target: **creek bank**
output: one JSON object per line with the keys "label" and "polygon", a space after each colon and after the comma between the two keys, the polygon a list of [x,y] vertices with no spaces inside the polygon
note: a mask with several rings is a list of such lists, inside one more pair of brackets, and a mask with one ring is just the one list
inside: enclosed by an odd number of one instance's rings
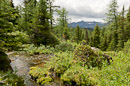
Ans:
{"label": "creek bank", "polygon": [[[16,73],[18,76],[22,76],[23,77],[25,81],[25,85],[28,86],[39,86],[38,82],[37,84],[36,81],[32,80],[30,74],[29,76],[30,67],[39,66],[39,67],[43,67],[47,60],[48,61],[50,57],[50,56],[54,56],[52,55],[36,55],[32,56],[26,55],[20,55],[13,53],[9,52],[11,53],[6,53],[8,54],[10,59],[11,59],[11,65],[13,69]],[[65,86],[61,84],[60,79],[56,77],[54,82],[49,83],[42,86]]]}

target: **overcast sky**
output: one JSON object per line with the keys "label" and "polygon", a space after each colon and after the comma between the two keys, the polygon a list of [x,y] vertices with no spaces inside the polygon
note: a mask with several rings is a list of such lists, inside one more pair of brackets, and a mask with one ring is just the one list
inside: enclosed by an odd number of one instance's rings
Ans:
{"label": "overcast sky", "polygon": [[[107,11],[107,7],[111,0],[55,0],[54,6],[55,5],[60,6],[61,8],[63,7],[67,9],[68,13],[68,17],[70,18],[70,22],[74,22],[75,20],[75,22],[80,21],[98,21],[103,22],[104,16],[105,18],[105,14]],[[130,0],[116,0],[118,1],[119,9],[118,9],[120,12],[124,4],[126,10],[127,9],[128,9],[130,4]],[[23,0],[14,0],[14,4],[16,5],[20,4]]]}

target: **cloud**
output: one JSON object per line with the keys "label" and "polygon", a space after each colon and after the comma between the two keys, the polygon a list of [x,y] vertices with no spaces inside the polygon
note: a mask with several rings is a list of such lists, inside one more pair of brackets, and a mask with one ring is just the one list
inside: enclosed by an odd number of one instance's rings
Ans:
{"label": "cloud", "polygon": [[[71,21],[77,21],[75,20],[79,21],[84,19],[85,21],[89,20],[88,21],[92,20],[93,21],[103,21],[103,20],[105,16],[106,11],[107,13],[107,7],[111,0],[55,0],[54,6],[55,5],[60,6],[61,8],[65,7],[68,12],[68,15],[70,19],[71,17]],[[125,8],[125,10],[126,8],[127,10],[130,5],[130,1],[128,0],[116,0],[118,1],[119,9],[118,9],[120,12],[124,4]],[[20,5],[24,0],[13,0],[15,5],[16,7],[16,5]]]}
{"label": "cloud", "polygon": [[[77,21],[83,19],[87,21],[88,19],[88,21],[92,20],[93,22],[93,20],[98,21],[103,21],[103,20],[105,16],[106,11],[107,13],[107,7],[111,0],[55,0],[55,5],[58,5],[62,7],[66,8],[69,13],[68,12],[69,17],[71,17],[73,22],[74,19],[74,21],[77,20]],[[129,2],[130,2],[129,0],[118,0],[119,10],[120,12],[123,6],[123,4],[126,8],[127,10],[129,6]]]}

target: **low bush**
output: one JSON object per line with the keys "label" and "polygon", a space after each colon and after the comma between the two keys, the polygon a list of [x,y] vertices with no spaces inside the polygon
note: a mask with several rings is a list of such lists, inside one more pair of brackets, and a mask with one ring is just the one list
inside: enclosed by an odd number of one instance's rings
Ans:
{"label": "low bush", "polygon": [[102,63],[103,65],[102,61],[102,57],[103,55],[101,51],[96,51],[92,50],[90,46],[86,45],[81,45],[77,46],[77,47],[74,51],[74,55],[75,61],[76,61],[82,65],[84,66],[87,65],[88,67],[89,68],[99,66],[97,67],[101,67]]}
{"label": "low bush", "polygon": [[51,74],[46,68],[32,67],[31,66],[29,74],[31,75],[33,80],[38,81],[36,82],[42,85],[46,83],[50,83],[48,82],[52,81]]}
{"label": "low bush", "polygon": [[24,79],[20,77],[15,74],[8,72],[0,72],[0,86],[25,86],[24,83]]}
{"label": "low bush", "polygon": [[45,47],[46,46],[41,44],[39,47],[38,47],[33,44],[27,44],[23,46],[24,48],[25,46],[24,51],[26,51],[26,53],[30,55],[39,54],[52,54],[54,52],[54,48],[49,46]]}
{"label": "low bush", "polygon": [[79,66],[81,65],[75,64],[77,65],[74,65],[66,71],[65,72],[61,77],[61,81],[62,79],[66,85],[67,84],[73,86],[96,86],[97,85],[97,81],[98,81],[96,76],[98,75],[98,74],[89,70],[85,67]]}
{"label": "low bush", "polygon": [[78,44],[71,43],[70,41],[64,42],[66,41],[62,42],[58,45],[55,46],[55,51],[57,52],[62,51],[63,52],[70,51],[74,51],[74,50],[77,45]]}
{"label": "low bush", "polygon": [[40,84],[44,84],[50,82],[51,80],[52,82],[55,77],[54,75],[59,76],[61,76],[65,71],[71,67],[73,60],[72,55],[74,54],[70,53],[72,54],[65,52],[61,53],[55,53],[55,56],[50,59],[44,66],[44,68],[34,67],[29,68],[31,69],[29,73],[30,73],[30,74],[33,78],[35,80]]}
{"label": "low bush", "polygon": [[49,69],[49,71],[53,72],[59,76],[65,72],[68,68],[70,68],[73,63],[73,53],[69,52],[63,52],[61,53],[55,53],[55,56],[50,59],[50,61],[45,64],[45,67]]}

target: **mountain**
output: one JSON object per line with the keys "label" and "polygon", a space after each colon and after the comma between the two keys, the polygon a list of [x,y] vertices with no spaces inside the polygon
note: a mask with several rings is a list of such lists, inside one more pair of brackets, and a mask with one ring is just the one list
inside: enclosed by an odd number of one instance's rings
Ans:
{"label": "mountain", "polygon": [[68,25],[69,27],[76,28],[78,24],[80,28],[93,28],[97,25],[96,24],[100,26],[104,26],[106,24],[101,22],[97,22],[93,21],[95,22],[89,22],[81,21],[79,22],[73,22]]}

